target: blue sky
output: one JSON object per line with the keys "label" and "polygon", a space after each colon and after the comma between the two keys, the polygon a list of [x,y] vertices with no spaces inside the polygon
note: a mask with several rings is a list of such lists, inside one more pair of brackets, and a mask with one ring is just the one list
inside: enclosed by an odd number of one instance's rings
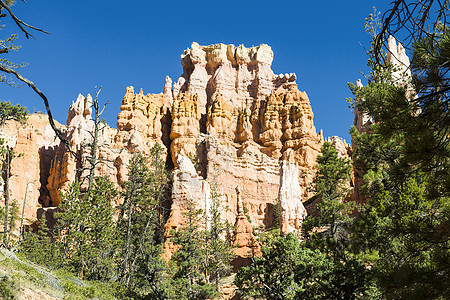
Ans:
{"label": "blue sky", "polygon": [[[220,43],[250,46],[264,43],[270,45],[274,53],[273,69],[275,73],[296,73],[299,90],[307,92],[315,115],[314,120],[317,131],[323,128],[325,136],[338,135],[350,141],[348,131],[353,122],[353,113],[344,98],[352,96],[346,82],[354,82],[363,76],[357,71],[367,72],[365,51],[360,44],[368,46],[370,38],[363,28],[365,18],[371,13],[373,5],[382,12],[387,9],[387,1],[352,0],[348,1],[185,1],[89,1],[29,0],[27,5],[20,1],[13,7],[17,16],[29,23],[49,31],[50,35],[34,32],[35,37],[27,40],[21,33],[17,44],[22,46],[18,53],[9,56],[13,61],[30,63],[21,73],[35,83],[48,97],[55,119],[65,124],[69,105],[76,99],[78,94],[93,94],[95,86],[102,86],[101,101],[110,101],[104,116],[107,122],[114,127],[126,86],[133,85],[137,91],[142,87],[145,93],[162,93],[166,74],[175,80],[182,74],[180,55],[194,40],[201,45]],[[0,83],[0,99],[27,106],[31,112],[37,110],[45,111],[42,101],[29,87],[13,88]],[[15,25],[8,23],[0,32],[0,39],[17,31]]]}

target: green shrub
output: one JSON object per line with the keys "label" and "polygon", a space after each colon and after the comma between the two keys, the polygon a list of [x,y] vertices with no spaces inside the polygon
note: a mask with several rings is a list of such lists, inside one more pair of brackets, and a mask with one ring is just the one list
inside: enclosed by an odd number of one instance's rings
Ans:
{"label": "green shrub", "polygon": [[4,276],[0,281],[0,295],[1,299],[10,300],[17,299],[17,295],[18,289],[17,285],[13,281],[8,278],[8,276]]}

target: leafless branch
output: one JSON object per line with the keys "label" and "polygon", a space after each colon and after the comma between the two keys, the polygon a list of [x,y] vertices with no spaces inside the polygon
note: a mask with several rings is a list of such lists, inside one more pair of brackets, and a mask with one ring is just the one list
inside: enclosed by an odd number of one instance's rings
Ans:
{"label": "leafless branch", "polygon": [[385,12],[383,16],[383,24],[380,33],[377,35],[374,48],[376,61],[380,64],[383,62],[382,52],[383,46],[389,35],[402,35],[403,44],[405,48],[410,48],[414,42],[421,39],[422,37],[427,36],[434,38],[438,37],[436,33],[439,24],[447,24],[447,19],[450,15],[448,8],[449,0],[417,0],[413,1],[401,0],[395,0],[391,2],[392,8]]}
{"label": "leafless branch", "polygon": [[19,74],[16,70],[8,68],[2,65],[0,65],[0,71],[7,73],[12,74],[16,77],[21,81],[25,83],[35,91],[43,100],[48,114],[49,120],[49,122],[52,128],[60,140],[70,149],[70,144],[65,138],[62,133],[60,129],[56,127],[50,108],[48,100],[46,96],[37,88],[33,82]]}
{"label": "leafless branch", "polygon": [[[50,125],[53,130],[62,143],[67,147],[69,152],[78,160],[78,155],[71,149],[69,141],[66,139],[60,129],[56,127],[53,116],[52,115],[47,97],[39,90],[33,82],[26,78],[21,75],[20,73],[13,69],[5,66],[0,65],[0,71],[10,74],[13,74],[16,78],[25,83],[35,91],[44,102],[45,107],[47,112]],[[0,0],[0,9],[5,8],[8,12],[16,24],[22,31],[28,39],[32,35],[28,32],[27,28],[48,34],[50,33],[48,32],[28,24],[16,17],[9,6],[2,0]],[[2,49],[0,53],[7,53],[8,49]],[[1,14],[0,17],[6,17],[6,14]],[[27,3],[25,0],[22,0],[22,2]]]}
{"label": "leafless branch", "polygon": [[33,26],[28,24],[16,17],[9,6],[2,0],[0,0],[0,7],[2,7],[6,9],[16,24],[22,31],[25,35],[28,40],[29,37],[33,37],[33,35],[28,32],[26,28],[32,29],[34,30],[48,34],[50,33],[44,30]]}

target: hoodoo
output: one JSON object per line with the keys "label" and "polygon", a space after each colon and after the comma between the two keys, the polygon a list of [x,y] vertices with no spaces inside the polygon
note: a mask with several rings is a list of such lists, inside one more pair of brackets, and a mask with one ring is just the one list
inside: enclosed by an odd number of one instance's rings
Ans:
{"label": "hoodoo", "polygon": [[[168,165],[172,173],[171,212],[165,228],[167,237],[171,229],[179,227],[187,197],[199,208],[207,210],[211,181],[218,183],[222,204],[229,209],[221,216],[232,224],[242,219],[242,210],[238,211],[238,194],[245,208],[252,227],[270,228],[274,223],[276,206],[280,205],[282,230],[286,233],[299,230],[306,213],[302,203],[312,195],[307,188],[314,178],[316,159],[323,142],[322,134],[316,132],[313,122],[313,114],[307,94],[298,90],[295,73],[275,75],[270,67],[274,56],[271,47],[265,44],[250,48],[221,44],[203,46],[193,43],[181,56],[183,74],[173,83],[169,77],[165,78],[163,94],[152,94],[136,93],[133,87],[127,87],[118,116],[117,129],[107,126],[102,129],[99,157],[110,163],[106,166],[99,165],[98,175],[106,175],[119,187],[127,178],[127,166],[132,155],[136,153],[150,155],[150,150],[157,142],[164,147]],[[40,201],[43,206],[57,206],[61,201],[60,194],[77,175],[77,162],[64,146],[40,142],[40,137],[24,155],[40,159],[40,171],[28,175],[30,181],[35,182],[33,197],[40,194]],[[80,145],[89,143],[91,136],[88,132],[92,129],[91,97],[79,95],[77,101],[70,106],[65,135],[72,145],[72,149],[82,157],[86,149]],[[17,195],[23,195],[26,183],[15,185]],[[170,257],[174,249],[168,244],[166,248],[166,257]],[[17,128],[15,135],[21,139],[25,131]],[[35,215],[30,211],[26,217],[32,219]],[[34,122],[35,118],[30,118],[28,122]],[[240,187],[239,193],[234,189]],[[35,140],[31,133],[30,139]]]}

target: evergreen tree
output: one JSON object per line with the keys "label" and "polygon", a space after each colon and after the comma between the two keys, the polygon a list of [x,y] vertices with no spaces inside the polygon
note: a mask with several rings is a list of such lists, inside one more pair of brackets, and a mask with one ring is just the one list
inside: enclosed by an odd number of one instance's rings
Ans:
{"label": "evergreen tree", "polygon": [[68,267],[82,278],[98,280],[104,280],[112,277],[114,269],[113,266],[113,260],[116,248],[115,224],[113,219],[114,211],[112,204],[117,194],[113,184],[107,178],[97,177],[91,190],[83,195],[80,191],[80,185],[78,181],[73,182],[68,190],[62,197],[63,200],[61,206],[62,212],[57,214],[57,219],[56,230],[58,242],[61,246],[63,258],[64,258]]}
{"label": "evergreen tree", "polygon": [[[310,238],[310,246],[332,254],[336,261],[340,260],[345,252],[345,237],[346,227],[350,220],[350,215],[356,206],[354,202],[345,200],[348,194],[352,168],[348,159],[339,157],[337,152],[329,142],[325,142],[320,150],[322,154],[317,157],[317,172],[313,184],[316,196],[320,198],[320,202],[317,206],[318,216],[314,217],[308,216],[303,225],[303,231],[307,238]],[[327,231],[323,234],[316,233],[309,235],[315,227],[326,227]],[[327,238],[323,238],[324,234]]]}
{"label": "evergreen tree", "polygon": [[222,205],[221,200],[221,194],[219,191],[219,185],[215,177],[210,183],[211,189],[211,206],[207,215],[205,215],[206,223],[205,237],[206,241],[205,272],[205,276],[209,283],[213,283],[217,290],[219,284],[219,280],[225,275],[229,274],[231,270],[231,266],[230,263],[234,256],[234,253],[231,245],[228,239],[232,226],[222,218],[227,208]]}
{"label": "evergreen tree", "polygon": [[[347,263],[346,268],[334,262],[333,258],[318,250],[304,247],[298,239],[290,232],[286,237],[278,236],[268,237],[267,244],[262,247],[262,257],[256,257],[250,266],[241,268],[237,274],[235,280],[241,294],[245,297],[268,299],[375,299],[377,294],[370,290],[370,282],[366,281],[368,271],[360,264]],[[343,282],[343,277],[357,280],[350,294],[346,291],[350,289],[348,280]]]}
{"label": "evergreen tree", "polygon": [[[254,262],[250,266],[241,268],[237,274],[234,282],[243,296],[267,299],[295,299],[295,297],[302,289],[295,279],[297,266],[301,264],[303,259],[308,259],[307,256],[316,254],[320,255],[320,253],[309,250],[303,250],[299,240],[293,234],[288,234],[285,238],[280,236],[268,237],[267,244],[261,248],[262,256],[254,258]],[[313,278],[314,274],[312,271],[308,278]],[[317,262],[317,258],[313,259]]]}
{"label": "evergreen tree", "polygon": [[19,214],[17,204],[15,200],[11,203],[10,196],[10,182],[11,172],[10,168],[12,159],[20,155],[16,154],[13,148],[9,147],[8,145],[4,146],[4,140],[0,138],[0,155],[2,172],[2,176],[5,180],[4,188],[3,195],[4,193],[5,203],[4,210],[2,216],[4,220],[3,227],[3,247],[9,247],[9,237],[13,230],[16,225],[16,222],[19,218]]}
{"label": "evergreen tree", "polygon": [[[321,149],[321,154],[317,158],[317,172],[313,184],[316,196],[320,198],[320,202],[317,206],[318,216],[307,216],[303,224],[303,231],[305,240],[304,247],[322,252],[333,265],[329,268],[326,283],[321,288],[322,297],[327,297],[335,299],[356,299],[369,294],[372,288],[371,272],[367,270],[362,261],[349,252],[351,227],[353,219],[351,215],[356,207],[355,202],[346,200],[349,193],[349,185],[352,171],[350,162],[347,158],[339,157],[338,153],[329,142],[325,142]],[[308,279],[306,273],[297,273],[297,281],[305,283]]]}
{"label": "evergreen tree", "polygon": [[20,251],[30,260],[42,266],[45,266],[54,269],[61,268],[64,262],[61,260],[60,249],[58,244],[52,240],[53,234],[49,228],[47,224],[47,219],[44,211],[44,213],[38,223],[39,224],[37,233],[31,231],[32,229],[24,234],[24,237],[20,245]]}
{"label": "evergreen tree", "polygon": [[[358,133],[354,127],[352,133],[356,146],[354,153],[356,168],[364,171],[365,191],[368,197],[366,209],[361,212],[361,218],[355,225],[355,232],[359,232],[359,250],[377,253],[373,268],[386,297],[392,299],[437,299],[450,297],[450,290],[448,286],[450,271],[449,256],[450,243],[449,228],[450,221],[449,178],[450,156],[448,118],[448,76],[450,51],[449,30],[444,26],[437,26],[436,31],[415,42],[411,67],[416,97],[410,97],[406,85],[393,84],[392,73],[395,67],[391,65],[378,63],[371,47],[369,63],[372,71],[369,78],[369,83],[363,88],[351,87],[358,101],[354,103],[359,110],[371,116],[374,122],[369,133]],[[372,45],[376,44],[376,37]]]}
{"label": "evergreen tree", "polygon": [[193,200],[186,200],[186,211],[184,214],[184,222],[182,227],[173,233],[172,242],[180,247],[171,258],[171,262],[174,266],[175,270],[173,277],[174,285],[178,287],[176,293],[178,299],[208,299],[218,296],[218,292],[214,285],[208,283],[208,279],[205,273],[205,263],[207,255],[205,231],[199,229],[202,222],[204,211],[200,209],[196,209]]}
{"label": "evergreen tree", "polygon": [[[2,216],[4,220],[3,227],[3,246],[8,247],[9,236],[15,226],[16,221],[18,217],[18,212],[17,203],[10,203],[9,185],[11,176],[10,169],[11,162],[13,158],[22,155],[15,153],[14,149],[5,144],[4,140],[0,138],[0,155],[2,172],[2,176],[5,181],[3,193],[5,198],[5,204]],[[0,126],[4,125],[7,120],[15,120],[25,124],[28,112],[25,107],[19,106],[21,104],[13,105],[9,102],[0,101]],[[0,59],[0,64],[2,63]]]}
{"label": "evergreen tree", "polygon": [[118,279],[126,285],[128,291],[138,297],[152,297],[156,299],[164,299],[168,284],[167,267],[161,256],[163,239],[163,225],[164,212],[161,206],[164,199],[164,192],[168,183],[168,175],[161,157],[163,149],[158,143],[152,149],[152,159],[150,168],[147,162],[147,158],[139,154],[133,156],[129,167],[128,180],[124,185],[124,201],[120,208],[120,213],[117,227],[119,238],[121,242],[117,256],[118,272]]}
{"label": "evergreen tree", "polygon": [[25,124],[27,119],[27,115],[29,112],[27,109],[19,104],[15,105],[12,105],[9,101],[5,102],[6,101],[0,101],[0,126],[2,126],[9,120],[14,120],[19,122],[23,124]]}
{"label": "evergreen tree", "polygon": [[173,285],[183,288],[178,289],[176,297],[183,299],[208,299],[213,298],[219,295],[219,285],[220,279],[231,273],[231,261],[235,255],[229,240],[229,236],[232,226],[222,218],[228,207],[224,207],[221,201],[222,196],[219,190],[219,185],[216,180],[217,176],[215,173],[209,183],[211,188],[210,201],[210,205],[203,210],[195,208],[195,203],[191,200],[186,201],[183,226],[177,231],[173,233],[172,242],[180,247],[172,257],[171,262],[174,268]]}

